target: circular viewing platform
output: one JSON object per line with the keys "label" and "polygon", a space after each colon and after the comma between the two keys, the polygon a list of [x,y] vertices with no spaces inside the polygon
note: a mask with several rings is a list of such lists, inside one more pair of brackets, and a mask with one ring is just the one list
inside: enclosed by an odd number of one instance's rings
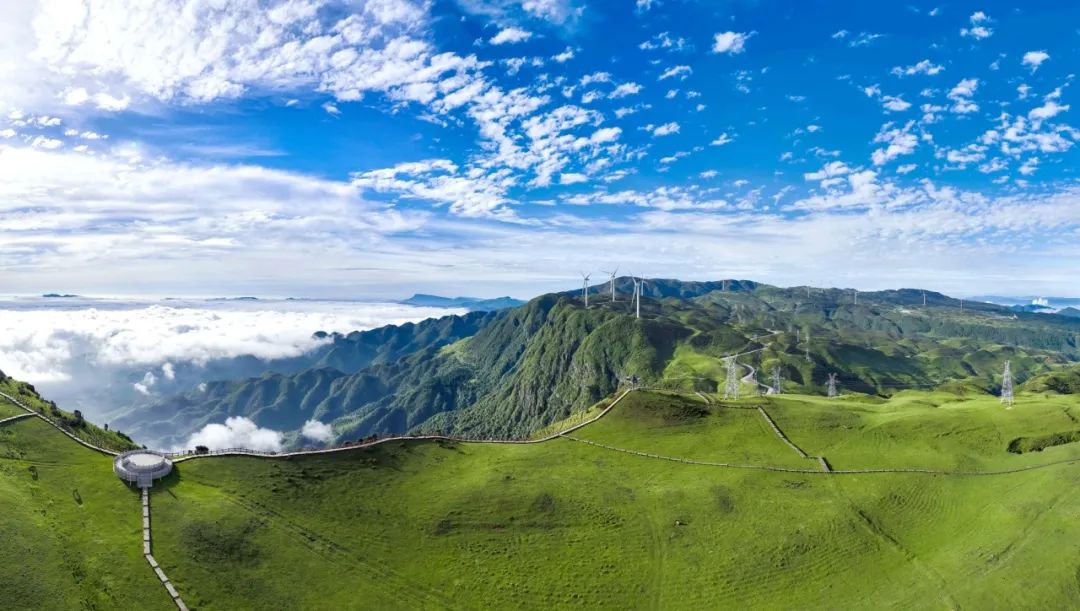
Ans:
{"label": "circular viewing platform", "polygon": [[118,455],[114,461],[114,471],[119,478],[130,484],[135,484],[140,488],[150,488],[155,480],[163,478],[171,472],[173,465],[162,453],[151,450],[134,450]]}

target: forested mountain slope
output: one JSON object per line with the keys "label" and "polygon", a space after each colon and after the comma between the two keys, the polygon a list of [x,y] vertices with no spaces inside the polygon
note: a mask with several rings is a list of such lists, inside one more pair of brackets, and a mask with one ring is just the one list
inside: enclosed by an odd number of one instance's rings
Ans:
{"label": "forested mountain slope", "polygon": [[[1076,360],[1080,320],[1052,315],[1018,313],[993,304],[962,302],[937,293],[909,290],[860,293],[837,289],[779,288],[747,281],[688,282],[649,279],[644,286],[640,320],[630,303],[631,279],[616,279],[617,301],[612,303],[607,283],[590,288],[590,307],[586,310],[579,292],[543,295],[520,307],[493,314],[475,314],[423,322],[409,330],[393,327],[345,336],[312,367],[298,372],[207,384],[205,389],[174,397],[128,416],[123,425],[139,434],[174,443],[205,424],[236,415],[251,417],[261,426],[296,431],[308,418],[332,423],[338,440],[411,431],[436,431],[487,437],[520,437],[581,410],[613,392],[624,380],[713,392],[724,384],[724,356],[746,352],[738,361],[740,379],[754,369],[760,382],[771,383],[771,372],[778,370],[785,389],[822,393],[829,373],[837,373],[844,390],[885,395],[900,389],[946,386],[960,391],[994,391],[1005,359],[1020,380]],[[765,384],[747,384],[746,392],[764,389]]]}

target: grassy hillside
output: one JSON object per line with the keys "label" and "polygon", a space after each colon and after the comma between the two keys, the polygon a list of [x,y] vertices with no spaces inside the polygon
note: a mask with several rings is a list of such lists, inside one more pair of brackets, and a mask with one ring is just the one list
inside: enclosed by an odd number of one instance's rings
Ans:
{"label": "grassy hillside", "polygon": [[128,490],[111,472],[111,458],[78,445],[41,420],[34,417],[0,426],[0,567],[0,607],[7,609],[176,609],[142,557],[140,503],[138,493]]}
{"label": "grassy hillside", "polygon": [[[209,459],[183,465],[155,510],[168,518],[158,545],[189,601],[207,608],[254,608],[274,601],[281,606],[507,608],[689,608],[748,607],[821,608],[1062,607],[1080,596],[1077,512],[1080,502],[1070,491],[1080,480],[1076,463],[1010,475],[967,477],[898,474],[834,476],[710,468],[644,458],[565,439],[536,446],[399,443],[354,453],[277,462],[248,459]],[[833,401],[835,421],[824,421],[816,400],[791,397],[762,403],[784,415],[791,437],[815,450],[835,451],[840,464],[913,465],[912,458],[946,469],[961,465],[1007,467],[1031,464],[979,430],[966,440],[968,425],[987,430],[1013,422],[1016,431],[1058,426],[1064,407],[1028,397],[1009,413],[992,400],[958,401],[946,408],[934,395],[897,402]],[[757,410],[705,408],[677,397],[640,395],[574,435],[614,446],[676,456],[808,466],[753,418]],[[1080,457],[1076,445],[1046,450],[1040,462]]]}
{"label": "grassy hillside", "polygon": [[[69,412],[59,408],[56,404],[39,396],[33,386],[5,376],[0,371],[0,391],[18,399],[22,404],[43,414],[79,438],[104,449],[116,451],[124,451],[138,447],[129,437],[120,432],[107,430],[85,420],[79,412]],[[11,403],[7,398],[0,396],[0,418],[26,413],[23,409]]]}
{"label": "grassy hillside", "polygon": [[[1080,443],[1066,443],[1019,455],[1008,451],[1011,438],[1075,429],[1078,408],[1066,397],[1022,394],[1013,410],[1004,410],[993,397],[910,392],[889,400],[851,395],[835,400],[793,395],[707,403],[695,394],[633,392],[602,419],[560,440],[533,445],[396,442],[344,453],[279,460],[224,457],[183,462],[152,493],[156,555],[192,609],[332,608],[351,609],[436,608],[935,608],[1067,607],[1080,597],[1080,499],[1078,462],[1008,474],[979,476],[908,474],[827,475],[781,442],[756,409],[765,408],[794,442],[811,454],[825,454],[835,468],[922,467],[943,470],[1015,469],[1080,459]],[[140,557],[137,496],[111,475],[107,458],[80,447],[36,419],[0,426],[0,511],[6,572],[0,572],[0,598],[7,608],[168,608],[168,598]],[[788,473],[698,465],[635,455],[627,450],[700,461],[795,467],[807,473]]]}

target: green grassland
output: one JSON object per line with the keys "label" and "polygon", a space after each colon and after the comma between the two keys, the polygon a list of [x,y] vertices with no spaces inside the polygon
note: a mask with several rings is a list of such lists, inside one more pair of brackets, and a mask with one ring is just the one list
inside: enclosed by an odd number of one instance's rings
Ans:
{"label": "green grassland", "polygon": [[[124,451],[138,447],[130,438],[116,431],[105,430],[85,420],[79,412],[68,412],[59,408],[56,404],[40,397],[32,385],[5,376],[0,371],[0,391],[17,398],[24,405],[44,415],[63,427],[69,432],[82,440],[101,448],[116,451]],[[13,404],[4,397],[0,396],[0,418],[26,413],[25,410]]]}
{"label": "green grassland", "polygon": [[30,418],[0,426],[0,567],[0,607],[7,609],[176,609],[142,557],[141,514],[138,493],[127,489],[111,472],[111,458],[78,445],[41,420]]}
{"label": "green grassland", "polygon": [[6,418],[19,415],[26,413],[27,412],[0,395],[0,419]]}
{"label": "green grassland", "polygon": [[[215,457],[182,462],[152,493],[155,555],[192,609],[639,608],[690,609],[713,608],[1066,608],[1080,599],[1080,462],[999,475],[785,473],[687,464],[634,455],[565,438],[532,445],[400,441],[348,452],[286,459]],[[787,394],[712,405],[694,394],[634,392],[602,418],[572,435],[608,446],[684,458],[815,468],[778,439],[755,408],[763,406],[793,441],[812,454],[825,454],[836,468],[929,466],[936,469],[1009,469],[1080,458],[1080,445],[1073,442],[1019,455],[1006,450],[1011,438],[1074,430],[1078,407],[1066,397],[1023,394],[1008,412],[991,397],[907,392],[889,400],[854,395],[835,400]],[[151,608],[168,600],[139,555],[138,498],[110,474],[108,460],[72,443],[33,419],[0,428],[0,505],[7,504],[0,522],[26,540],[16,552],[3,545],[8,574],[0,574],[0,598],[15,608],[38,608],[41,600],[16,591],[11,570],[33,554],[32,576],[65,597],[63,607],[108,585],[109,597],[80,605],[101,608]],[[57,523],[51,530],[23,525],[45,518]],[[26,471],[32,463],[43,472],[35,482]],[[80,563],[81,583],[66,567]],[[76,486],[84,505],[70,500]],[[146,598],[128,605],[137,590]]]}

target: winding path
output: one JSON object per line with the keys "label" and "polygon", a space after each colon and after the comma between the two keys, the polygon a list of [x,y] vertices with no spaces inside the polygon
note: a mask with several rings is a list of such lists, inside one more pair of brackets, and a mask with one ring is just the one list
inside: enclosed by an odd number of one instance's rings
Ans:
{"label": "winding path", "polygon": [[[992,476],[1012,474],[1043,469],[1066,464],[1080,463],[1080,458],[1065,459],[1042,464],[1010,469],[982,471],[957,471],[911,468],[857,469],[814,469],[743,463],[732,463],[696,460],[650,453],[608,445],[564,434],[565,439],[609,450],[648,458],[692,465],[777,472],[821,475],[905,474],[905,473],[971,477],[976,476]],[[819,462],[825,459],[818,457]]]}
{"label": "winding path", "polygon": [[332,448],[304,450],[280,453],[254,451],[242,448],[225,449],[203,453],[185,453],[165,454],[175,463],[215,456],[248,456],[264,458],[287,458],[297,456],[329,454],[373,447],[380,444],[398,441],[421,440],[484,444],[507,444],[526,445],[542,443],[558,438],[563,435],[577,430],[602,418],[630,393],[637,389],[631,388],[623,391],[606,407],[595,416],[568,428],[537,439],[510,440],[490,439],[478,439],[440,435],[407,435],[381,438],[370,442]]}
{"label": "winding path", "polygon": [[[35,416],[41,419],[81,445],[97,452],[111,456],[117,456],[119,452],[106,449],[92,444],[80,438],[40,412],[29,407],[24,404],[16,398],[4,392],[0,391],[0,395],[8,400],[12,403],[28,412],[26,416]],[[16,419],[10,418],[4,421]]]}
{"label": "winding path", "polygon": [[33,414],[21,414],[0,420],[0,425],[2,425],[11,422],[33,417]]}

